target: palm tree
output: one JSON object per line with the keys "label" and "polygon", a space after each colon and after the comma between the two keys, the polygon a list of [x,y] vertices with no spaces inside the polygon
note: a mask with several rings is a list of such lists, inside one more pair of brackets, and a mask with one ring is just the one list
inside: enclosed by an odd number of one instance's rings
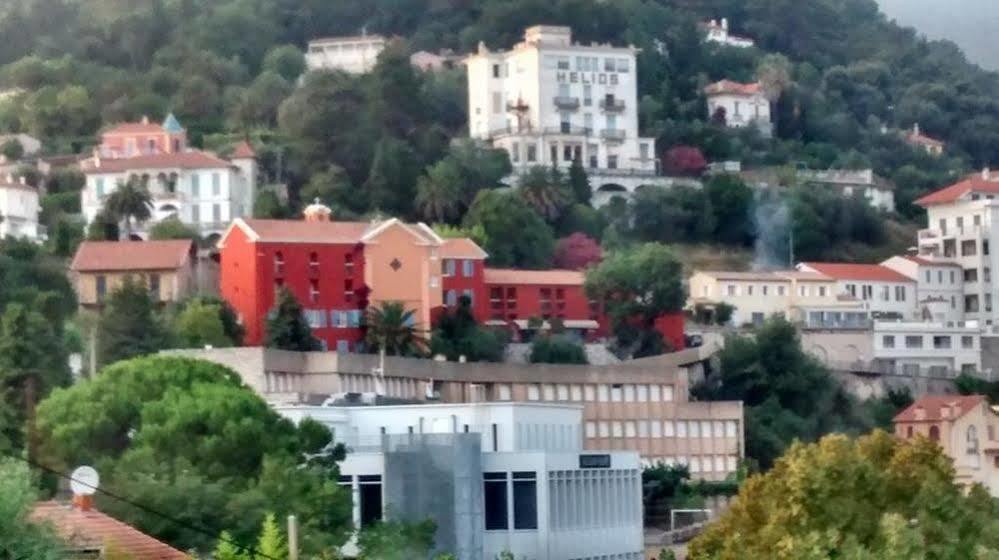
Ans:
{"label": "palm tree", "polygon": [[377,307],[368,308],[366,322],[366,342],[373,349],[377,349],[381,355],[424,355],[428,346],[425,336],[415,325],[415,311],[406,309],[402,302],[383,302]]}
{"label": "palm tree", "polygon": [[563,181],[558,171],[554,169],[550,172],[543,167],[538,166],[530,169],[519,178],[519,193],[524,200],[547,221],[551,223],[557,220],[564,210],[572,204],[573,196]]}
{"label": "palm tree", "polygon": [[460,217],[461,213],[467,202],[464,181],[461,171],[454,163],[448,160],[444,160],[427,169],[427,175],[419,177],[417,184],[417,194],[415,200],[417,210],[424,219],[430,222],[438,222],[453,223]]}
{"label": "palm tree", "polygon": [[141,222],[148,220],[151,216],[152,201],[150,193],[141,183],[137,177],[133,177],[124,183],[119,183],[116,189],[106,198],[104,210],[117,221],[124,221],[124,238],[130,241],[132,221]]}

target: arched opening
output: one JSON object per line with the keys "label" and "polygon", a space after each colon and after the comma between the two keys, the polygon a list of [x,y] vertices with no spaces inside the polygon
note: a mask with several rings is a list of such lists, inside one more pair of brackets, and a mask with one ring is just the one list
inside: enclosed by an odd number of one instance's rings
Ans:
{"label": "arched opening", "polygon": [[938,425],[931,425],[929,429],[929,439],[935,442],[939,442],[940,438],[940,431]]}
{"label": "arched opening", "polygon": [[619,184],[611,183],[607,183],[600,186],[597,190],[602,193],[628,193],[627,189],[623,186]]}
{"label": "arched opening", "polygon": [[912,426],[908,426],[906,430],[906,437],[907,439],[911,439],[913,437],[914,431]]}

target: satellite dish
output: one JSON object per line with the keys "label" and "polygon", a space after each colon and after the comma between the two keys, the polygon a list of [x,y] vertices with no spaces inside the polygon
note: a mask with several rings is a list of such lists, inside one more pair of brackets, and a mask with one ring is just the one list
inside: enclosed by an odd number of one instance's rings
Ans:
{"label": "satellite dish", "polygon": [[91,496],[96,492],[99,485],[99,476],[96,470],[89,466],[81,466],[74,470],[71,475],[70,486],[74,495]]}

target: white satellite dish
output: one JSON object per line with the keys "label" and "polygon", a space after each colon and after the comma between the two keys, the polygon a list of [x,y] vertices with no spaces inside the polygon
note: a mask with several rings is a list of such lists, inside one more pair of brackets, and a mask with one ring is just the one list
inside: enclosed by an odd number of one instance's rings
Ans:
{"label": "white satellite dish", "polygon": [[89,496],[93,495],[97,490],[100,481],[98,473],[95,469],[89,466],[80,466],[73,471],[70,478],[70,486],[74,495]]}

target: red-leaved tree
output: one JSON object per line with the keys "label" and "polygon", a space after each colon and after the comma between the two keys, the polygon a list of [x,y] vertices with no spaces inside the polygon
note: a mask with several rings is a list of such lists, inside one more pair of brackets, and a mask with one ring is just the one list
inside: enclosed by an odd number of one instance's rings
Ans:
{"label": "red-leaved tree", "polygon": [[598,242],[584,234],[578,232],[557,241],[553,258],[555,266],[562,269],[581,270],[592,264],[598,263],[602,258],[602,250]]}
{"label": "red-leaved tree", "polygon": [[707,166],[707,162],[701,150],[693,146],[679,145],[668,149],[663,157],[663,166],[667,173],[671,175],[690,176],[698,176],[702,174]]}

